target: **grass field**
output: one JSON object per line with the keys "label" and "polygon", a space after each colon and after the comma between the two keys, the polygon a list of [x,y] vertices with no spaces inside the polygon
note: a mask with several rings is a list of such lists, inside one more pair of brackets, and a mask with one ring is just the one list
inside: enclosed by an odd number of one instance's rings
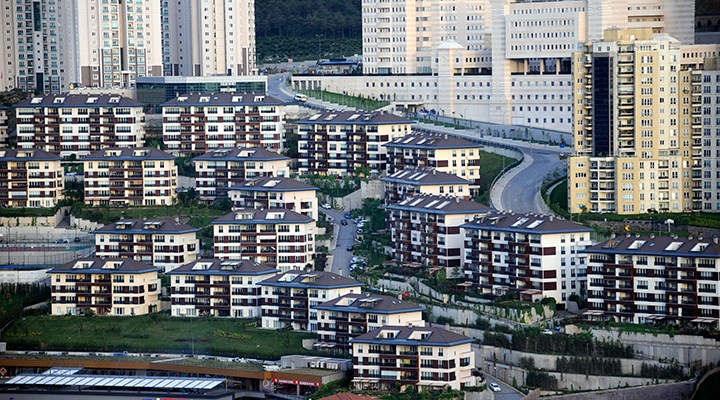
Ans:
{"label": "grass field", "polygon": [[553,204],[557,204],[557,207],[561,210],[568,210],[567,185],[567,180],[563,180],[562,182],[555,187],[549,196],[550,206],[552,207]]}
{"label": "grass field", "polygon": [[286,354],[319,354],[303,349],[302,339],[314,338],[315,334],[295,332],[267,330],[249,326],[249,320],[204,318],[177,318],[162,314],[133,317],[115,317],[27,316],[18,321],[3,334],[2,341],[6,342],[9,350],[104,351],[113,352],[170,353],[202,354],[275,360]]}
{"label": "grass field", "polygon": [[495,178],[502,170],[504,165],[506,167],[518,160],[517,159],[483,151],[480,151],[480,171],[481,177],[479,201],[484,204],[489,204],[489,198],[490,186]]}
{"label": "grass field", "polygon": [[312,98],[318,99],[336,104],[342,105],[365,110],[373,110],[384,107],[390,104],[388,101],[375,100],[366,98],[347,95],[321,90],[306,90],[301,92]]}

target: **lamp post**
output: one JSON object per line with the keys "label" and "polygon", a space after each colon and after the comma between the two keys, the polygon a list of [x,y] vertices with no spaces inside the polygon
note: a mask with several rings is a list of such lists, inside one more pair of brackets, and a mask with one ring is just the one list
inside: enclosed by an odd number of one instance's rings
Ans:
{"label": "lamp post", "polygon": [[670,228],[671,224],[674,224],[674,220],[672,219],[668,219],[664,221],[664,224],[667,224],[668,228],[668,233],[670,233]]}

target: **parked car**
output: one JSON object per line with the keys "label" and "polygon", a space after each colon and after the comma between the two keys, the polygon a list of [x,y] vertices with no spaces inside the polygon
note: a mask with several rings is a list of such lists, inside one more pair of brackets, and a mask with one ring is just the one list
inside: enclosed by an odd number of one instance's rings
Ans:
{"label": "parked car", "polygon": [[340,224],[344,226],[348,224],[347,221],[348,220],[342,219],[340,222]]}
{"label": "parked car", "polygon": [[58,239],[54,241],[54,243],[59,244],[65,244],[69,243],[69,240],[67,239]]}
{"label": "parked car", "polygon": [[545,329],[541,332],[544,334],[552,335],[553,334],[552,330],[548,329]]}
{"label": "parked car", "polygon": [[363,234],[364,232],[365,231],[361,228],[358,228],[356,231],[357,234]]}
{"label": "parked car", "polygon": [[330,209],[333,207],[328,203],[322,203],[321,206],[322,208],[326,209]]}
{"label": "parked car", "polygon": [[488,386],[492,391],[497,392],[501,391],[501,390],[500,386],[496,383],[494,382],[490,382],[488,385]]}
{"label": "parked car", "polygon": [[74,240],[75,243],[77,243],[81,242],[81,238],[79,237],[75,237]]}
{"label": "parked car", "polygon": [[353,218],[352,217],[352,216],[351,212],[346,212],[343,214],[344,218],[349,219]]}
{"label": "parked car", "polygon": [[353,249],[354,249],[352,245],[350,246],[349,246],[345,249],[348,251],[353,251]]}

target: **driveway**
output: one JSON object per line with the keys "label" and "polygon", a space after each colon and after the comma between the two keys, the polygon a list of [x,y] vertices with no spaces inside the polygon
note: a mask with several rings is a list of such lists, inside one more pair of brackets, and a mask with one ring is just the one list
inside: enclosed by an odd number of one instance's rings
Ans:
{"label": "driveway", "polygon": [[344,276],[349,276],[349,267],[352,256],[352,252],[346,250],[348,246],[353,245],[354,241],[356,227],[352,221],[348,219],[348,225],[343,226],[339,223],[343,218],[344,211],[330,210],[320,208],[319,211],[333,218],[337,235],[336,247],[329,249],[333,257],[333,262],[330,271]]}
{"label": "driveway", "polygon": [[487,371],[482,371],[485,375],[487,383],[493,382],[497,383],[501,387],[501,391],[497,392],[493,392],[494,398],[496,400],[518,400],[523,399],[524,395],[502,381],[490,375]]}

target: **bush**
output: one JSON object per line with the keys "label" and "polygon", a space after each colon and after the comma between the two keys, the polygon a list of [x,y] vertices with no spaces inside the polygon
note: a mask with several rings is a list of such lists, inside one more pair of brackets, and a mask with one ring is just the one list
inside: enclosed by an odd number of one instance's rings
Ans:
{"label": "bush", "polygon": [[619,359],[613,359],[577,357],[559,357],[556,362],[556,370],[560,372],[569,373],[574,373],[590,375],[604,375],[615,376],[622,375],[621,363]]}
{"label": "bush", "polygon": [[512,345],[510,341],[505,334],[499,333],[490,332],[486,331],[483,338],[483,345],[506,348],[511,349]]}
{"label": "bush", "polygon": [[643,362],[641,366],[640,376],[647,378],[666,379],[670,379],[681,380],[685,378],[685,375],[681,366],[677,362],[673,364],[664,366],[662,365],[650,365]]}
{"label": "bush", "polygon": [[436,321],[439,324],[445,324],[454,325],[454,321],[452,318],[446,317],[440,316],[442,317],[438,317]]}
{"label": "bush", "polygon": [[526,379],[526,386],[535,388],[548,389],[552,390],[557,389],[557,379],[553,376],[549,375],[547,372],[539,370],[529,370]]}
{"label": "bush", "polygon": [[530,357],[521,357],[520,361],[519,362],[519,367],[528,370],[535,369],[535,365],[534,358]]}
{"label": "bush", "polygon": [[475,328],[482,330],[488,330],[491,326],[490,322],[486,319],[481,317],[478,317],[475,323]]}

